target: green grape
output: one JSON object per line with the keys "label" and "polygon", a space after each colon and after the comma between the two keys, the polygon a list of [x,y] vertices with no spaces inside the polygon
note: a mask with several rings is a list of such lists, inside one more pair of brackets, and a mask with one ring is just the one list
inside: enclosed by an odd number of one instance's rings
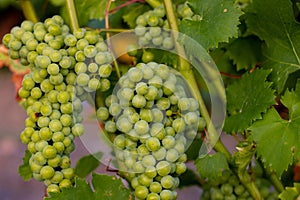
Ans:
{"label": "green grape", "polygon": [[154,60],[154,54],[148,51],[144,51],[142,56],[142,60],[144,63],[148,63]]}
{"label": "green grape", "polygon": [[149,192],[147,188],[147,187],[140,185],[136,187],[135,190],[135,195],[137,198],[144,199],[146,198]]}

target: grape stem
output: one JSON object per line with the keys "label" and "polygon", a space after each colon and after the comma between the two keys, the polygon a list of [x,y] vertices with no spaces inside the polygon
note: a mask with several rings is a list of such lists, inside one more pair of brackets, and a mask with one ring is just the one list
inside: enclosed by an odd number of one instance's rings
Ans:
{"label": "grape stem", "polygon": [[37,16],[33,5],[31,1],[29,0],[20,0],[20,4],[24,15],[26,19],[31,21],[35,23],[39,21],[38,17]]}
{"label": "grape stem", "polygon": [[[111,6],[112,0],[109,0],[106,7],[105,12],[105,29],[109,29],[110,28],[109,21],[109,11]],[[115,70],[116,68],[116,73],[118,77],[119,80],[120,78],[121,77],[118,63],[117,63],[115,58],[113,59]],[[110,36],[110,32],[106,32],[106,37],[107,43],[109,50],[111,50],[111,46],[113,45],[111,45]],[[114,57],[113,53],[110,54]]]}
{"label": "grape stem", "polygon": [[69,16],[70,22],[70,27],[72,31],[73,31],[79,28],[79,26],[77,14],[75,5],[74,0],[66,0],[66,4],[67,10]]}
{"label": "grape stem", "polygon": [[161,6],[162,4],[160,1],[156,0],[144,0],[153,8],[155,8]]}
{"label": "grape stem", "polygon": [[[192,67],[183,57],[179,56],[179,66],[178,68],[181,73],[186,79],[191,89],[193,94],[198,100],[201,114],[207,123],[208,138],[212,141],[217,141],[213,148],[218,152],[223,153],[226,158],[228,163],[232,166],[235,166],[233,159],[231,154],[220,139],[219,135],[212,122],[210,116],[198,87],[192,68]],[[239,178],[241,182],[247,189],[255,200],[263,200],[256,186],[248,173],[239,173],[239,171],[235,169],[235,173],[237,173]],[[174,12],[172,0],[163,0],[164,4],[167,15],[167,18],[170,26],[173,31],[178,32],[179,30],[177,23],[177,19]],[[185,55],[185,51],[183,46],[182,46],[177,42],[178,34],[173,34],[173,38],[178,55]]]}
{"label": "grape stem", "polygon": [[[191,88],[194,95],[197,99],[199,103],[201,113],[207,123],[207,128],[209,136],[209,138],[213,141],[217,141],[214,147],[216,151],[222,152],[224,154],[228,161],[232,162],[232,157],[230,153],[224,145],[220,139],[217,139],[219,136],[214,126],[212,125],[208,110],[207,109],[201,94],[199,91],[197,83],[191,66],[187,61],[180,56],[179,57],[179,70],[184,77],[185,77]],[[177,32],[179,31],[177,23],[177,19],[174,13],[172,0],[164,0],[164,5],[166,10],[167,16],[171,29]],[[173,34],[175,47],[178,54],[181,55],[185,55],[185,51],[183,47],[177,42],[177,34]]]}

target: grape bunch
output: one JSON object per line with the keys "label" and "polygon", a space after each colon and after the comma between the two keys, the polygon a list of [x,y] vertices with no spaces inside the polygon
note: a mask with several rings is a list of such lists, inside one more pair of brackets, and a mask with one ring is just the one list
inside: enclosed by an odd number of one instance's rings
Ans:
{"label": "grape bunch", "polygon": [[[234,175],[231,171],[227,170],[223,172],[223,177],[217,180],[209,180],[203,188],[203,192],[201,198],[201,199],[206,200],[254,200],[250,194],[247,190],[241,183],[236,175]],[[269,181],[261,177],[256,177],[256,179],[255,183],[259,189],[263,199],[267,200],[271,200],[278,199],[278,192],[274,191]]]}
{"label": "grape bunch", "polygon": [[[136,22],[136,26],[134,30],[135,33],[138,37],[138,44],[142,47],[156,47],[161,48],[165,50],[170,50],[174,49],[174,43],[171,35],[170,28],[168,21],[166,18],[166,14],[164,6],[159,6],[137,17]],[[185,3],[175,6],[178,23],[179,23],[183,20],[188,20],[199,21],[201,17],[199,15],[195,15],[189,6]]]}
{"label": "grape bunch", "polygon": [[74,69],[76,76],[76,85],[83,89],[87,92],[93,92],[99,89],[101,92],[107,91],[110,87],[110,82],[109,78],[112,72],[112,66],[113,58],[103,38],[94,30],[87,30],[84,28],[79,28],[71,34],[66,35],[64,39],[68,54],[74,57],[76,62]]}
{"label": "grape bunch", "polygon": [[47,186],[47,192],[59,192],[62,188],[71,187],[74,183],[74,170],[71,166],[70,154],[74,149],[74,138],[83,134],[84,130],[81,113],[82,109],[82,102],[86,97],[86,92],[93,92],[97,90],[104,91],[110,89],[110,82],[108,79],[112,71],[112,57],[108,51],[107,46],[102,37],[96,32],[91,30],[81,29],[76,30],[71,34],[69,28],[60,16],[56,15],[47,19],[43,22],[34,23],[29,21],[25,21],[19,26],[12,28],[11,32],[5,35],[3,39],[3,44],[9,48],[9,54],[12,59],[20,59],[21,64],[29,66],[30,72],[24,76],[21,87],[18,92],[19,96],[23,99],[23,103],[28,116],[24,123],[26,127],[20,135],[21,141],[26,144],[31,155],[29,163],[33,176],[36,180],[43,181]]}
{"label": "grape bunch", "polygon": [[131,185],[135,192],[135,196],[139,199],[159,199],[163,200],[170,199],[176,199],[177,194],[174,189],[179,185],[179,180],[178,176],[186,171],[186,167],[185,162],[187,158],[185,152],[186,148],[196,135],[200,116],[198,109],[199,107],[197,101],[192,97],[182,77],[177,73],[166,65],[153,62],[146,63],[140,63],[129,69],[127,73],[121,77],[112,94],[106,98],[104,107],[97,108],[97,116],[104,124],[105,131],[116,135],[113,141],[115,149],[115,154],[121,171],[128,172],[131,176]]}

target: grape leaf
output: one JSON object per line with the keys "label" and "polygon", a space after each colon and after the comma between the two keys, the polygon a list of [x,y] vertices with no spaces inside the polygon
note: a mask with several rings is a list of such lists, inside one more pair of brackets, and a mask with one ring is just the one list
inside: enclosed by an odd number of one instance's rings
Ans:
{"label": "grape leaf", "polygon": [[268,108],[272,105],[276,104],[274,92],[270,87],[271,83],[266,81],[266,79],[270,73],[270,70],[263,70],[259,69],[250,74],[248,72],[242,76],[243,77],[227,87],[227,99],[228,103],[227,108],[230,115],[225,121],[224,130],[228,133],[243,131],[249,127],[253,121],[261,118],[261,113],[266,112]]}
{"label": "grape leaf", "polygon": [[263,162],[271,167],[279,176],[288,168],[290,164],[292,164],[294,159],[300,159],[300,93],[300,89],[295,88],[297,89],[291,92],[287,90],[282,98],[282,102],[284,106],[288,108],[289,112],[289,119],[287,120],[282,119],[278,113],[274,108],[270,109],[264,116],[262,120],[257,121],[248,129],[252,131],[253,138],[257,145],[257,154],[261,157]]}
{"label": "grape leaf", "polygon": [[229,56],[233,61],[237,68],[237,71],[244,69],[250,69],[256,66],[256,64],[260,61],[262,57],[261,52],[261,41],[254,37],[249,37],[245,38],[239,38],[230,43],[230,44],[227,48]]}
{"label": "grape leaf", "polygon": [[179,28],[181,32],[189,36],[195,40],[199,43],[206,49],[217,47],[219,42],[228,42],[229,38],[237,37],[238,31],[239,18],[243,13],[234,5],[233,1],[223,0],[190,0],[189,4],[194,12],[194,13],[199,15],[201,19],[198,21],[184,20],[180,23]]}
{"label": "grape leaf", "polygon": [[294,187],[286,187],[284,191],[283,192],[279,194],[279,198],[282,200],[286,200],[297,199],[297,197],[300,197],[300,183],[294,183]]}
{"label": "grape leaf", "polygon": [[102,157],[103,153],[99,152],[101,153],[87,155],[79,159],[76,164],[75,170],[75,174],[80,177],[83,178],[84,178],[99,166],[100,163],[99,158]]}
{"label": "grape leaf", "polygon": [[132,4],[134,5],[127,6],[125,9],[123,17],[124,21],[128,24],[130,28],[134,28],[136,25],[136,18],[140,15],[141,15],[149,10],[150,10],[151,7],[146,5],[147,4]]}
{"label": "grape leaf", "polygon": [[272,68],[273,70],[270,78],[274,83],[279,93],[283,91],[285,83],[289,75],[293,72],[300,69],[300,24],[295,21],[292,5],[292,1],[280,0],[254,0],[246,15],[246,22],[250,32],[254,33],[267,43],[265,49],[264,47],[263,53],[267,60],[263,64],[264,67]]}
{"label": "grape leaf", "polygon": [[217,152],[217,153],[210,155],[208,154],[203,157],[199,158],[195,161],[195,163],[197,170],[201,176],[201,177],[211,179],[217,179],[222,176],[222,174],[224,170],[228,170],[229,168],[227,161],[225,157],[222,153]]}
{"label": "grape leaf", "polygon": [[132,199],[132,197],[129,190],[125,188],[121,180],[121,179],[116,178],[115,176],[101,175],[93,174],[93,178],[92,180],[93,186],[95,190],[96,199],[118,200],[122,199],[123,200],[127,200]]}
{"label": "grape leaf", "polygon": [[29,160],[31,156],[31,153],[27,150],[26,149],[25,154],[23,158],[23,164],[19,166],[18,170],[19,174],[23,179],[25,181],[27,181],[31,179],[33,175],[31,169],[29,165]]}
{"label": "grape leaf", "polygon": [[83,179],[76,177],[75,182],[76,180],[76,187],[64,190],[60,193],[51,193],[49,197],[44,199],[55,200],[80,200],[84,199],[91,200],[95,200],[99,199],[104,200],[120,200],[118,199],[127,200],[132,199],[130,192],[123,184],[122,181],[114,176],[110,176],[102,174],[93,174],[92,179],[92,187]]}

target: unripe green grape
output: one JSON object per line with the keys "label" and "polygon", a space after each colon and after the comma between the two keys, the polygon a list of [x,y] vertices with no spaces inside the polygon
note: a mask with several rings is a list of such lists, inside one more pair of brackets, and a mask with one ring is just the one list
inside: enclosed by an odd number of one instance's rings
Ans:
{"label": "unripe green grape", "polygon": [[68,179],[72,179],[74,176],[75,171],[74,170],[73,168],[64,168],[66,169],[62,169],[61,171],[63,174],[64,178]]}
{"label": "unripe green grape", "polygon": [[99,68],[99,71],[98,72],[100,76],[101,77],[102,77],[106,78],[110,76],[112,71],[112,66],[109,64],[103,64],[105,65],[101,65]]}
{"label": "unripe green grape", "polygon": [[[55,173],[51,179],[51,182],[56,184],[60,183],[63,179],[64,178],[63,173],[59,171],[55,171]],[[50,186],[49,184],[48,188]]]}
{"label": "unripe green grape", "polygon": [[171,166],[169,162],[167,161],[160,161],[156,164],[156,168],[158,175],[163,176],[167,176],[171,171]]}
{"label": "unripe green grape", "polygon": [[12,40],[13,36],[11,33],[8,33],[4,35],[2,39],[2,43],[7,47],[9,46],[9,42]]}
{"label": "unripe green grape", "polygon": [[172,176],[168,175],[167,176],[163,176],[161,180],[161,184],[163,188],[169,189],[173,188],[174,184],[174,180]]}
{"label": "unripe green grape", "polygon": [[88,83],[90,79],[90,77],[86,74],[82,73],[78,75],[76,80],[77,84],[81,86],[85,86],[89,84]]}
{"label": "unripe green grape", "polygon": [[143,164],[145,168],[149,166],[153,166],[157,163],[156,162],[155,158],[151,155],[145,155],[142,160],[142,164]]}
{"label": "unripe green grape", "polygon": [[93,31],[87,31],[85,34],[84,38],[90,43],[88,44],[96,44],[98,40],[99,34],[98,36],[97,32]]}
{"label": "unripe green grape", "polygon": [[155,27],[156,26],[159,24],[159,19],[156,15],[153,15],[149,16],[149,17],[147,21],[149,26]]}
{"label": "unripe green grape", "polygon": [[20,40],[22,37],[25,31],[26,30],[24,30],[20,27],[18,26],[16,26],[12,28],[11,31],[12,35],[16,38]]}
{"label": "unripe green grape", "polygon": [[174,198],[174,196],[171,190],[170,190],[165,189],[161,191],[160,195],[160,199],[163,200],[173,200]]}
{"label": "unripe green grape", "polygon": [[166,160],[172,163],[173,163],[179,158],[179,154],[177,150],[175,149],[169,149],[168,151],[167,149],[166,156]]}
{"label": "unripe green grape", "polygon": [[73,141],[71,140],[74,138],[69,137],[72,135],[68,135],[68,137],[65,137],[62,142],[63,143],[65,147],[67,147],[71,145]]}
{"label": "unripe green grape", "polygon": [[95,57],[96,53],[97,55],[97,50],[95,46],[91,45],[89,45],[85,47],[83,51],[84,55],[88,58],[92,58]]}
{"label": "unripe green grape", "polygon": [[72,62],[71,57],[65,56],[64,55],[60,61],[59,60],[59,65],[62,67],[60,68],[67,69],[71,68],[72,64]]}
{"label": "unripe green grape", "polygon": [[20,58],[19,51],[17,50],[9,49],[8,53],[11,59],[19,59]]}
{"label": "unripe green grape", "polygon": [[56,85],[58,85],[62,83],[64,79],[63,75],[59,73],[60,74],[54,75],[50,75],[49,79],[51,84]]}
{"label": "unripe green grape", "polygon": [[42,178],[45,179],[49,179],[53,177],[55,173],[54,169],[52,167],[48,166],[45,166],[41,168],[40,173]]}
{"label": "unripe green grape", "polygon": [[150,192],[154,193],[158,193],[157,194],[161,192],[162,191],[162,187],[160,183],[155,181],[156,182],[153,182],[151,183],[149,188]]}
{"label": "unripe green grape", "polygon": [[63,141],[65,137],[63,133],[61,132],[57,132],[53,133],[52,137],[52,141],[55,142],[62,142]]}
{"label": "unripe green grape", "polygon": [[72,187],[72,182],[68,179],[63,179],[59,184],[60,189],[64,188],[68,188]]}
{"label": "unripe green grape", "polygon": [[177,133],[183,132],[185,129],[185,125],[186,127],[184,120],[181,118],[177,118],[172,122],[172,126]]}
{"label": "unripe green grape", "polygon": [[137,36],[142,36],[146,33],[146,29],[145,26],[139,25],[137,25],[134,30],[134,31]]}
{"label": "unripe green grape", "polygon": [[135,195],[137,198],[144,199],[146,198],[149,192],[147,188],[147,187],[139,185],[139,187],[138,185],[135,189]]}
{"label": "unripe green grape", "polygon": [[134,125],[134,129],[136,132],[137,133],[140,135],[144,135],[145,134],[149,131],[149,127],[148,123],[144,120],[141,120],[137,121]]}
{"label": "unripe green grape", "polygon": [[48,184],[47,191],[48,194],[55,193],[59,193],[60,191],[60,189],[58,185],[54,184],[50,184],[49,186]]}
{"label": "unripe green grape", "polygon": [[107,108],[105,107],[102,107],[98,108],[96,112],[97,118],[103,121],[106,121],[109,117],[109,112]]}
{"label": "unripe green grape", "polygon": [[133,82],[137,82],[141,81],[142,77],[143,79],[143,74],[142,70],[141,70],[138,68],[133,68],[129,69],[129,70],[127,74],[128,78]]}
{"label": "unripe green grape", "polygon": [[43,156],[48,159],[54,158],[56,156],[57,152],[55,148],[52,146],[48,145],[44,147],[42,151]]}
{"label": "unripe green grape", "polygon": [[72,128],[72,132],[74,136],[78,136],[78,137],[82,135],[83,135],[84,131],[84,128],[82,124],[80,123],[76,123]]}
{"label": "unripe green grape", "polygon": [[105,124],[105,130],[108,132],[112,133],[116,132],[117,128],[116,125],[117,124],[111,121],[107,121]]}
{"label": "unripe green grape", "polygon": [[100,80],[100,84],[101,88],[100,86],[100,91],[103,92],[108,91],[110,88],[111,84],[109,80],[105,78],[101,78]]}
{"label": "unripe green grape", "polygon": [[148,63],[154,60],[154,54],[153,53],[148,51],[144,51],[142,56],[142,60],[144,63]]}
{"label": "unripe green grape", "polygon": [[116,123],[116,125],[117,129],[124,133],[128,133],[132,128],[132,123],[130,123],[128,119],[123,117],[124,118],[119,118]]}
{"label": "unripe green grape", "polygon": [[161,140],[165,137],[165,132],[164,125],[161,123],[155,122],[157,123],[153,123],[151,126],[150,131],[151,136],[155,137]]}
{"label": "unripe green grape", "polygon": [[41,128],[43,127],[47,127],[49,125],[50,121],[49,117],[44,116],[40,116],[42,117],[39,117],[37,121],[37,125]]}
{"label": "unripe green grape", "polygon": [[87,63],[81,62],[77,62],[75,65],[74,69],[77,74],[84,73],[86,73],[88,68],[86,64]]}
{"label": "unripe green grape", "polygon": [[166,37],[168,38],[164,38],[162,45],[164,49],[173,49],[174,47],[174,43],[172,38],[170,37]]}
{"label": "unripe green grape", "polygon": [[65,146],[63,142],[55,142],[54,141],[53,146],[56,150],[58,154],[62,154],[64,152],[65,148]]}
{"label": "unripe green grape", "polygon": [[114,140],[114,144],[117,148],[122,149],[124,149],[126,145],[126,139],[122,133],[121,135],[117,135]]}
{"label": "unripe green grape", "polygon": [[146,103],[146,100],[144,96],[140,95],[139,96],[138,94],[134,96],[132,100],[132,105],[137,108],[141,108],[145,107]]}
{"label": "unripe green grape", "polygon": [[150,185],[153,181],[153,179],[149,177],[144,174],[141,174],[138,178],[139,183],[143,186],[149,187]]}
{"label": "unripe green grape", "polygon": [[77,49],[83,51],[85,47],[89,45],[89,43],[86,39],[82,38],[83,39],[79,39],[76,44]]}
{"label": "unripe green grape", "polygon": [[29,160],[29,165],[32,172],[34,173],[38,173],[39,174],[43,166],[39,165],[37,163],[33,162],[30,162]]}

